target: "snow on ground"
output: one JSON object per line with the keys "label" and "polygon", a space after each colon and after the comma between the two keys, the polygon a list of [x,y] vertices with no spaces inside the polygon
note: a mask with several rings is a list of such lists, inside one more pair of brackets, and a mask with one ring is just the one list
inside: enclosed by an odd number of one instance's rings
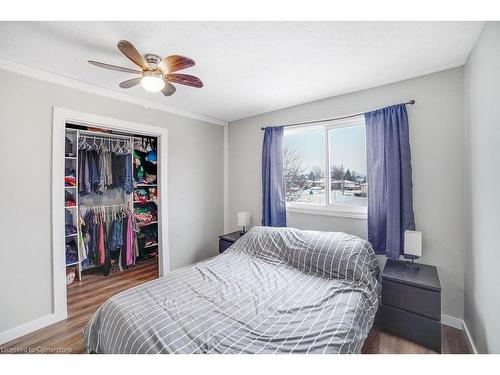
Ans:
{"label": "snow on ground", "polygon": [[[360,191],[344,191],[344,195],[341,190],[333,190],[330,194],[330,199],[333,200],[332,204],[335,204],[349,206],[358,206],[367,207],[367,197],[357,197],[353,194]],[[300,198],[296,202],[300,203],[321,204],[325,203],[325,190],[308,190],[303,192]]]}

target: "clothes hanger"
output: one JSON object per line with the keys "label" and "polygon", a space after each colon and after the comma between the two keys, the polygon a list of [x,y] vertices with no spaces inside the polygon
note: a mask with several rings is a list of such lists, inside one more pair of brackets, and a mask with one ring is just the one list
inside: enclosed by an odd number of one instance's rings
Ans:
{"label": "clothes hanger", "polygon": [[149,138],[147,140],[146,151],[149,152],[152,150],[151,141]]}
{"label": "clothes hanger", "polygon": [[126,142],[127,141],[123,140],[123,144],[121,150],[121,154],[124,155],[127,153]]}
{"label": "clothes hanger", "polygon": [[86,141],[86,137],[84,136],[80,136],[79,149],[82,150],[86,150],[86,145],[87,147]]}
{"label": "clothes hanger", "polygon": [[116,144],[115,153],[117,155],[121,155],[121,151],[120,140],[116,140]]}
{"label": "clothes hanger", "polygon": [[89,141],[90,141],[88,137],[85,138],[86,146],[86,150],[89,151],[91,150],[92,146]]}
{"label": "clothes hanger", "polygon": [[[96,138],[97,150],[98,152],[102,152],[103,148],[102,150],[103,144],[103,139]],[[98,141],[100,142],[97,142]]]}
{"label": "clothes hanger", "polygon": [[99,144],[98,151],[98,152],[103,153],[106,151],[105,140],[103,139],[101,139]]}
{"label": "clothes hanger", "polygon": [[86,151],[88,150],[89,145],[87,141],[88,141],[87,137],[83,136],[82,138],[83,140],[82,149]]}

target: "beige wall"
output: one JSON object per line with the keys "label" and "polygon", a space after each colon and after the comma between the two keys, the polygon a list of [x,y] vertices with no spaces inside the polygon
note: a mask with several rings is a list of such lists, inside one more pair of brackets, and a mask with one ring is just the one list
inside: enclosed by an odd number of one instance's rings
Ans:
{"label": "beige wall", "polygon": [[172,270],[217,254],[217,236],[223,231],[223,127],[184,117],[119,101],[0,70],[0,124],[1,128],[0,145],[1,149],[0,220],[0,333],[24,323],[52,314],[51,183],[52,133],[52,106],[168,128],[168,178],[170,263]]}
{"label": "beige wall", "polygon": [[[262,133],[260,126],[334,117],[374,109],[412,99],[416,99],[416,105],[408,106],[412,155],[415,217],[417,229],[424,231],[424,245],[422,262],[437,265],[443,288],[442,313],[463,319],[464,258],[465,247],[464,220],[464,170],[463,166],[464,152],[464,84],[463,67],[445,71],[388,85],[292,107],[232,122],[229,126],[229,222],[232,229],[236,228],[236,212],[246,210],[251,211],[254,223],[259,224],[261,220],[261,163]],[[288,213],[288,225],[301,228],[349,232],[366,238],[366,220]]]}
{"label": "beige wall", "polygon": [[479,352],[484,353],[500,353],[500,277],[499,266],[500,244],[500,165],[500,113],[498,106],[500,87],[500,22],[487,22],[466,64],[466,89],[467,101],[466,133],[468,141],[467,163],[467,230],[467,252],[465,274],[465,320]]}

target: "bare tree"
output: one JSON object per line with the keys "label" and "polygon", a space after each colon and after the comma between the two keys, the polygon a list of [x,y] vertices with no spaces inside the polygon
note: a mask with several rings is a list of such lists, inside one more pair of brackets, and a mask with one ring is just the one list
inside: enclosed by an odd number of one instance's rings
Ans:
{"label": "bare tree", "polygon": [[289,146],[285,146],[283,150],[283,161],[285,185],[286,201],[297,201],[303,193],[305,191],[309,188],[308,177],[307,179],[306,169],[303,165],[300,154],[295,149],[291,149]]}
{"label": "bare tree", "polygon": [[322,169],[318,166],[313,166],[311,169],[312,174],[313,173],[315,181],[316,180],[318,180],[324,177]]}
{"label": "bare tree", "polygon": [[339,165],[341,166],[332,166],[331,171],[331,179],[334,180],[342,180],[344,175],[343,165]]}
{"label": "bare tree", "polygon": [[344,177],[345,173],[344,172],[344,166],[343,164],[339,166],[332,166],[331,171],[331,182],[332,190],[341,190],[343,195],[344,195],[345,188]]}

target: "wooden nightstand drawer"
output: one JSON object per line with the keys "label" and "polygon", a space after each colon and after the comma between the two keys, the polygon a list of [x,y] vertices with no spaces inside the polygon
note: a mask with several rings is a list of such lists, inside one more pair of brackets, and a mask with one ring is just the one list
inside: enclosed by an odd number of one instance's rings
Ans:
{"label": "wooden nightstand drawer", "polygon": [[380,325],[383,330],[393,334],[404,338],[431,349],[437,352],[441,352],[441,326],[440,321],[431,319],[426,317],[389,306],[380,305]]}
{"label": "wooden nightstand drawer", "polygon": [[382,280],[382,304],[391,306],[411,312],[423,315],[438,321],[440,320],[441,310],[441,297],[439,292],[429,290],[386,280]]}

